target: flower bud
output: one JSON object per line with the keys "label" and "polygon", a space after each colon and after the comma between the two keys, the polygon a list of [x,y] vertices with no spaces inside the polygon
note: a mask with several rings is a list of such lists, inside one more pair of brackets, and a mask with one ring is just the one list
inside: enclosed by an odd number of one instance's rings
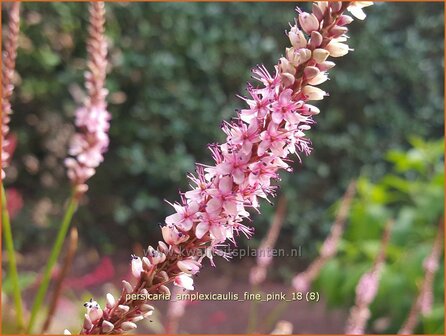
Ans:
{"label": "flower bud", "polygon": [[287,58],[281,57],[279,60],[279,69],[284,73],[289,73],[293,75],[296,73],[296,69],[290,63]]}
{"label": "flower bud", "polygon": [[288,34],[291,44],[295,49],[298,49],[306,47],[307,43],[307,39],[306,41],[304,34],[296,27],[298,26],[293,26]]}
{"label": "flower bud", "polygon": [[159,251],[165,253],[163,254],[168,254],[169,252],[169,248],[166,243],[165,243],[161,241],[159,241],[158,244],[158,249]]}
{"label": "flower bud", "polygon": [[311,37],[309,41],[309,44],[312,49],[316,48],[320,46],[323,40],[323,39],[322,35],[318,32],[317,31],[313,31],[311,34]]}
{"label": "flower bud", "polygon": [[92,322],[96,322],[97,321],[103,317],[103,313],[102,309],[98,306],[96,307],[92,307],[94,308],[89,309],[88,314],[89,317]]}
{"label": "flower bud", "polygon": [[344,26],[350,24],[353,20],[353,18],[351,16],[347,15],[341,15],[338,19],[338,20],[336,24],[339,26]]}
{"label": "flower bud", "polygon": [[350,50],[347,44],[338,42],[334,40],[332,40],[327,46],[326,48],[329,52],[331,57],[341,57],[347,54],[349,51]]}
{"label": "flower bud", "polygon": [[320,71],[317,67],[313,66],[306,66],[304,70],[304,75],[306,80],[310,80],[315,77],[320,73]]}
{"label": "flower bud", "polygon": [[144,288],[140,290],[140,294],[143,296],[147,296],[148,294],[148,292],[146,288]]}
{"label": "flower bud", "polygon": [[141,258],[134,255],[132,255],[132,258],[131,265],[132,274],[136,279],[140,279],[142,271],[143,271],[143,267]]}
{"label": "flower bud", "polygon": [[328,78],[327,74],[324,72],[319,72],[318,75],[317,75],[310,80],[309,79],[308,84],[315,85],[319,85],[325,82]]}
{"label": "flower bud", "polygon": [[304,12],[302,12],[299,16],[299,22],[303,30],[309,35],[312,31],[320,29],[319,28],[319,22],[315,15]]}
{"label": "flower bud", "polygon": [[154,307],[148,304],[143,304],[140,306],[140,310],[144,313],[145,313],[149,312],[154,311]]}
{"label": "flower bud", "polygon": [[160,293],[164,294],[168,296],[172,295],[171,294],[170,290],[169,289],[169,288],[164,285],[161,285],[158,289]]}
{"label": "flower bud", "polygon": [[347,27],[335,26],[328,32],[333,36],[331,37],[337,38],[343,35],[348,32],[348,28]]}
{"label": "flower bud", "polygon": [[308,104],[304,104],[300,111],[303,115],[316,115],[320,113],[320,110],[315,106]]}
{"label": "flower bud", "polygon": [[330,61],[327,61],[323,62],[317,65],[317,67],[318,67],[320,71],[327,71],[335,66],[335,63]]}
{"label": "flower bud", "polygon": [[318,3],[313,3],[312,7],[312,11],[313,13],[319,21],[323,21],[322,20],[324,16],[324,10],[322,9],[321,8]]}
{"label": "flower bud", "polygon": [[111,322],[104,320],[102,323],[102,331],[103,333],[107,333],[111,332],[114,328],[114,326]]}
{"label": "flower bud", "polygon": [[118,312],[123,314],[127,313],[130,309],[130,307],[126,305],[118,305],[118,308],[117,306],[116,311],[118,311]]}
{"label": "flower bud", "polygon": [[89,330],[92,328],[93,324],[91,321],[91,320],[88,314],[85,314],[84,316],[83,327],[84,329]]}
{"label": "flower bud", "polygon": [[158,273],[159,278],[160,276],[161,282],[167,282],[169,279],[169,277],[166,271],[162,271]]}
{"label": "flower bud", "polygon": [[286,56],[288,60],[291,64],[292,66],[297,67],[300,63],[300,54],[292,47],[290,48],[286,48]]}
{"label": "flower bud", "polygon": [[289,73],[282,73],[280,74],[281,78],[281,81],[283,86],[285,87],[289,87],[293,85],[295,81],[295,76],[294,76]]}
{"label": "flower bud", "polygon": [[308,97],[306,98],[309,100],[322,100],[324,96],[328,95],[327,94],[326,92],[316,87],[308,85],[306,85],[303,89],[303,94]]}
{"label": "flower bud", "polygon": [[313,51],[312,56],[314,60],[318,63],[322,63],[323,62],[327,59],[330,54],[326,49],[319,48],[314,50]]}
{"label": "flower bud", "polygon": [[161,263],[165,261],[166,259],[166,255],[164,253],[157,251],[155,251],[155,253],[153,257],[151,259],[152,264],[156,265]]}
{"label": "flower bud", "polygon": [[306,62],[311,59],[312,54],[311,50],[304,48],[303,48],[298,51],[300,58],[300,64],[302,64]]}
{"label": "flower bud", "polygon": [[201,265],[200,263],[194,260],[181,260],[177,262],[177,264],[178,268],[183,272],[189,274],[195,274],[199,272]]}
{"label": "flower bud", "polygon": [[106,295],[106,308],[110,309],[113,308],[116,302],[115,299],[112,294],[108,293]]}
{"label": "flower bud", "polygon": [[185,241],[189,238],[189,236],[179,231],[178,230],[175,226],[171,226],[167,225],[161,228],[163,238],[166,243],[170,245],[177,245]]}
{"label": "flower bud", "polygon": [[342,2],[338,1],[330,1],[328,5],[332,10],[333,13],[336,13],[340,10],[342,6]]}
{"label": "flower bud", "polygon": [[178,286],[187,290],[194,290],[193,281],[193,280],[189,275],[185,274],[180,274],[182,275],[177,276],[174,281],[174,285]]}
{"label": "flower bud", "polygon": [[124,331],[129,331],[137,328],[137,325],[136,324],[132,322],[126,321],[121,324],[121,329]]}
{"label": "flower bud", "polygon": [[153,266],[150,262],[150,261],[147,257],[143,257],[142,259],[143,269],[147,271],[151,270],[153,267]]}
{"label": "flower bud", "polygon": [[133,288],[131,284],[128,282],[124,280],[122,281],[123,287],[126,293],[131,293],[133,292]]}
{"label": "flower bud", "polygon": [[347,9],[353,16],[360,20],[364,20],[366,17],[366,15],[362,9],[362,8],[367,7],[373,5],[373,2],[369,1],[357,1],[350,3],[350,4]]}

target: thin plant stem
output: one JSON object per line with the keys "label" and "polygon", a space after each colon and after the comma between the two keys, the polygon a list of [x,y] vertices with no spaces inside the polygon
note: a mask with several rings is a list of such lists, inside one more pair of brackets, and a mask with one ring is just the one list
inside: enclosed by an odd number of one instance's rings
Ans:
{"label": "thin plant stem", "polygon": [[44,271],[42,281],[39,287],[32,307],[30,320],[26,331],[27,335],[31,333],[35,323],[37,315],[41,307],[45,297],[47,290],[49,286],[51,275],[53,268],[58,258],[74,213],[76,210],[78,203],[78,199],[74,197],[71,197],[56,239]]}
{"label": "thin plant stem", "polygon": [[23,330],[24,325],[23,318],[23,312],[22,301],[16,262],[14,245],[11,227],[7,208],[6,203],[5,190],[2,184],[2,189],[1,193],[2,197],[2,228],[8,257],[9,271],[9,275],[11,278],[13,290],[13,294],[15,307],[17,328],[19,332]]}
{"label": "thin plant stem", "polygon": [[[279,199],[277,208],[267,234],[261,243],[258,250],[264,252],[258,252],[264,254],[264,257],[268,258],[267,253],[268,255],[270,249],[274,248],[285,218],[287,204],[285,196],[283,194]],[[252,292],[257,294],[259,292],[260,288],[266,277],[267,271],[270,266],[272,261],[271,259],[261,260],[261,255],[259,255],[257,259],[257,264],[251,269],[250,281],[252,285]],[[247,333],[252,333],[256,327],[258,318],[258,304],[257,300],[250,301],[250,310],[248,322]]]}
{"label": "thin plant stem", "polygon": [[[261,329],[263,333],[266,330],[271,330],[276,322],[277,322],[282,315],[290,304],[290,301],[280,301],[272,310],[267,316],[265,321]],[[290,291],[289,294],[291,295],[294,291]]]}
{"label": "thin plant stem", "polygon": [[64,280],[69,272],[78,246],[78,234],[77,229],[73,227],[70,231],[66,255],[64,261],[62,269],[56,281],[55,287],[51,301],[50,306],[48,310],[47,317],[42,327],[41,333],[44,334],[49,328],[53,319],[62,290]]}
{"label": "thin plant stem", "polygon": [[[247,332],[248,334],[251,333],[255,332],[255,328],[257,324],[258,310],[258,302],[257,300],[253,300],[250,305],[248,321]],[[253,285],[252,288],[252,292],[256,294],[259,292],[259,288],[257,285]]]}
{"label": "thin plant stem", "polygon": [[[297,274],[304,274],[305,276],[307,287],[310,288],[313,281],[318,275],[325,264],[330,259],[336,254],[339,241],[343,233],[345,224],[347,220],[351,205],[356,192],[356,180],[352,180],[349,184],[347,189],[342,198],[334,221],[329,234],[322,245],[319,256],[308,266],[304,272]],[[266,319],[262,330],[270,330],[278,320],[288,306],[290,302],[284,301],[277,304],[268,315]],[[289,291],[291,295],[295,290],[304,292],[304,290],[294,288]]]}

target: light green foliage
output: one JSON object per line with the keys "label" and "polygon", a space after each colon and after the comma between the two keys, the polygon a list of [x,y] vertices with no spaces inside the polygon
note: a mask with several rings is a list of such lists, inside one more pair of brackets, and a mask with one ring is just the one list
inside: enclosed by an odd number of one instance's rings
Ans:
{"label": "light green foliage", "polygon": [[[444,139],[427,142],[413,137],[410,141],[413,147],[407,152],[393,150],[388,152],[387,157],[392,166],[392,170],[382,178],[375,182],[364,176],[358,182],[358,194],[352,206],[348,225],[337,256],[324,267],[315,286],[331,305],[343,305],[347,307],[353,304],[355,287],[361,274],[370,268],[379,250],[383,228],[388,219],[395,218],[395,223],[391,232],[391,240],[388,249],[386,264],[383,270],[377,297],[371,307],[372,317],[371,329],[375,332],[396,333],[407,315],[424,275],[422,264],[424,259],[431,251],[434,239],[438,229],[438,224],[444,211]],[[423,320],[418,331],[424,333],[442,333],[444,315],[437,312],[443,312],[444,283],[443,266],[437,272],[434,292],[435,302],[433,312]],[[389,327],[384,330],[372,329],[377,318],[388,318]]]}

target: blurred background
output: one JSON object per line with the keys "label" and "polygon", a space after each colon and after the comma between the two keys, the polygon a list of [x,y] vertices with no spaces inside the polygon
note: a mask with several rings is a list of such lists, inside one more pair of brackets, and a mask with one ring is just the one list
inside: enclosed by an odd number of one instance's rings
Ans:
{"label": "blurred background", "polygon": [[[293,274],[304,269],[317,255],[322,242],[330,230],[339,201],[351,180],[358,180],[357,191],[337,255],[326,264],[314,284],[314,290],[320,291],[321,303],[292,303],[282,317],[293,324],[295,333],[342,333],[348,310],[354,301],[354,290],[360,275],[370,268],[378,251],[383,227],[389,218],[395,219],[386,265],[377,298],[373,305],[369,332],[396,333],[407,315],[423,277],[422,261],[430,252],[444,208],[443,173],[444,91],[444,5],[440,3],[379,3],[367,9],[368,19],[351,24],[349,46],[355,50],[338,61],[323,89],[331,94],[319,106],[321,114],[316,117],[317,124],[309,134],[314,148],[312,155],[295,164],[294,174],[283,174],[280,192],[287,206],[277,248],[300,247],[303,254],[297,258],[275,258],[264,291],[288,289]],[[186,173],[194,170],[194,162],[211,163],[206,144],[223,140],[219,124],[235,115],[234,109],[243,106],[235,94],[243,94],[253,66],[264,63],[270,71],[289,43],[284,31],[295,18],[294,3],[108,3],[107,10],[106,35],[109,43],[110,70],[107,79],[109,109],[113,117],[110,130],[111,144],[103,163],[89,183],[89,190],[73,221],[79,232],[79,248],[51,332],[78,325],[67,312],[82,316],[81,302],[92,295],[99,301],[107,291],[118,291],[120,280],[128,272],[129,254],[160,240],[159,223],[173,211],[163,200],[178,201],[178,190],[188,189]],[[82,102],[89,5],[81,3],[23,3],[15,89],[12,102],[14,113],[11,124],[15,150],[5,181],[20,269],[26,298],[32,300],[40,272],[57,231],[70,190],[63,163],[73,128],[74,109]],[[199,302],[190,305],[180,326],[180,332],[245,332],[249,306],[234,302]],[[246,257],[229,263],[218,259],[216,268],[207,267],[197,281],[197,291],[249,291],[249,270],[255,263],[255,257]],[[417,333],[443,333],[444,311],[444,275],[442,266],[436,277],[433,309],[419,324]],[[256,233],[252,240],[239,239],[240,246],[256,248],[268,230],[277,207],[263,204],[260,215],[253,216]],[[137,331],[161,332],[165,304],[160,304],[153,322]],[[4,279],[2,290],[7,300],[11,285]],[[261,314],[268,314],[275,303],[260,306]],[[8,5],[2,7],[3,18],[7,18]],[[309,10],[310,3],[301,3],[302,9]]]}

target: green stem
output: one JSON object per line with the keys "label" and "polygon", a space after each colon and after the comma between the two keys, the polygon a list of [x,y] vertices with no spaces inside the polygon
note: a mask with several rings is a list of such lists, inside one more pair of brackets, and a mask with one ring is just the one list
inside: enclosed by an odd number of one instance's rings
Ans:
{"label": "green stem", "polygon": [[272,310],[267,316],[264,323],[262,327],[262,332],[264,332],[268,333],[268,330],[272,330],[273,327],[280,317],[285,311],[289,304],[289,302],[287,301],[280,301]]}
{"label": "green stem", "polygon": [[8,213],[6,203],[5,191],[2,183],[1,191],[2,201],[2,229],[8,256],[9,270],[9,274],[11,278],[13,289],[13,293],[15,305],[16,315],[16,320],[18,331],[21,332],[24,326],[23,319],[23,312],[22,301],[16,262],[14,245],[11,227]]}
{"label": "green stem", "polygon": [[37,314],[41,307],[46,294],[47,290],[49,286],[51,275],[53,268],[58,258],[75,210],[76,210],[78,201],[72,196],[70,200],[61,225],[58,232],[56,240],[54,244],[43,274],[42,280],[35,298],[32,308],[31,315],[26,334],[31,334],[37,315]]}
{"label": "green stem", "polygon": [[[254,300],[250,302],[249,316],[248,319],[247,334],[252,334],[250,333],[256,332],[255,327],[256,329],[258,310],[258,304],[257,300]],[[259,286],[255,285],[252,286],[252,290],[251,292],[256,294],[259,293]]]}

